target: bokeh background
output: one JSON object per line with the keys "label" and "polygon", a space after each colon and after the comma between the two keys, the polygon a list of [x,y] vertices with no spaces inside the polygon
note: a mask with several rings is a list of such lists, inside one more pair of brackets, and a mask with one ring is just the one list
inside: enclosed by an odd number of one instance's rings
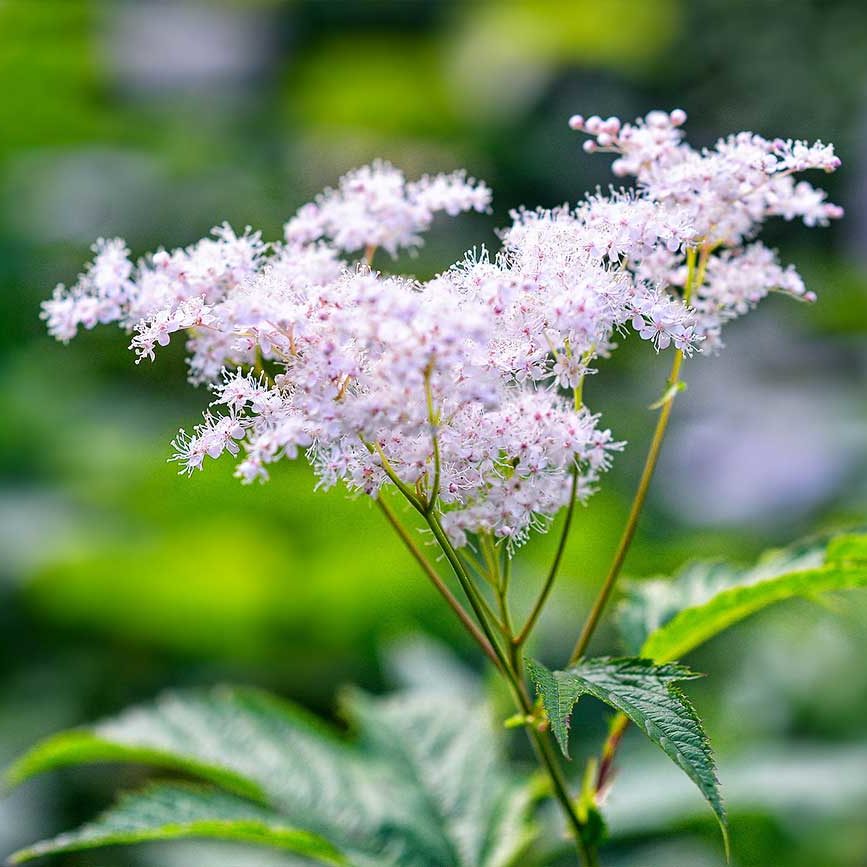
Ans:
{"label": "bokeh background", "polygon": [[[565,122],[573,112],[633,117],[655,107],[687,109],[692,140],[703,144],[736,129],[836,142],[845,167],[827,183],[848,219],[826,231],[773,225],[766,236],[797,264],[821,300],[813,309],[776,298],[729,331],[722,356],[690,362],[653,492],[626,570],[632,576],[667,574],[690,557],[749,560],[764,549],[813,531],[863,524],[867,508],[867,9],[861,0],[504,0],[353,2],[253,0],[0,0],[0,762],[6,762],[42,735],[116,710],[170,687],[232,681],[260,684],[331,716],[337,689],[348,681],[384,691],[407,664],[426,665],[423,640],[445,642],[470,669],[482,664],[369,503],[314,492],[304,466],[282,467],[268,486],[240,487],[225,461],[186,481],[165,462],[176,427],[194,424],[208,397],[185,384],[183,360],[174,344],[154,365],[135,366],[118,331],[97,329],[64,348],[45,336],[37,306],[58,281],[72,282],[96,236],[123,235],[135,253],[190,243],[222,220],[259,227],[272,239],[297,207],[346,170],[379,155],[415,174],[463,166],[495,188],[494,214],[437,224],[420,256],[398,264],[425,278],[475,244],[495,243],[493,231],[519,203],[554,205],[608,181],[606,157],[586,158]],[[743,867],[865,867],[867,857],[867,598],[854,594],[825,605],[795,602],[737,627],[690,660],[710,676],[691,690],[717,747],[733,820],[734,863]],[[646,408],[661,391],[666,363],[631,340],[587,385],[587,401],[630,446],[576,525],[559,588],[541,626],[536,652],[555,662],[563,657],[613,548],[654,418]],[[624,748],[624,772],[610,809],[618,834],[608,851],[612,867],[700,867],[723,862],[716,830],[698,795],[667,774],[664,759],[637,737]],[[91,816],[135,771],[77,771],[36,782],[0,802],[1,852]],[[58,858],[64,865],[277,865],[272,854],[195,843]],[[521,553],[514,582],[529,601],[553,539],[542,538]],[[586,731],[603,732],[602,710],[583,710]],[[615,649],[611,633],[598,637],[599,650]]]}

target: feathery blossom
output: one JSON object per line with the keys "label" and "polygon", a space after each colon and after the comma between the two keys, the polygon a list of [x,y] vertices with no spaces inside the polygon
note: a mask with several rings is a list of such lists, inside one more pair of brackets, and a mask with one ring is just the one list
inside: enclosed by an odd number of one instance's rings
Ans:
{"label": "feathery blossom", "polygon": [[[695,331],[705,353],[721,347],[720,327],[727,321],[747,311],[772,289],[806,300],[815,300],[815,294],[807,292],[793,267],[779,267],[775,254],[759,244],[749,244],[768,218],[801,219],[807,227],[824,226],[843,215],[842,207],[827,202],[825,192],[792,175],[809,169],[833,172],[841,165],[832,145],[780,139],[769,140],[747,131],[719,139],[714,147],[696,150],[685,141],[683,130],[687,115],[681,109],[670,112],[654,111],[630,124],[615,118],[573,116],[569,126],[590,136],[584,143],[584,151],[615,153],[612,170],[618,177],[635,176],[641,200],[680,209],[683,218],[696,233],[690,243],[699,257],[694,283],[685,290],[696,314]],[[668,287],[684,287],[689,274],[682,254],[659,246],[648,256],[629,256],[628,265],[640,279]]]}
{"label": "feathery blossom", "polygon": [[842,214],[821,192],[792,175],[804,169],[834,170],[839,163],[830,145],[766,139],[746,132],[720,140],[714,148],[696,152],[683,139],[684,112],[652,112],[634,124],[575,116],[570,124],[591,136],[584,150],[615,153],[614,174],[636,177],[636,189],[598,192],[572,207],[514,211],[497,253],[475,250],[428,282],[376,271],[369,265],[376,249],[392,254],[417,247],[438,212],[451,216],[489,209],[490,189],[459,172],[408,182],[400,171],[383,161],[351,172],[286,222],[283,241],[268,243],[249,228],[239,235],[225,223],[197,244],[132,261],[123,240],[97,241],[94,260],[70,290],[60,286],[42,310],[50,332],[63,341],[98,323],[115,322],[128,332],[138,361],[155,359],[158,349],[183,336],[192,382],[209,384],[214,398],[202,422],[173,442],[180,473],[190,474],[227,452],[238,459],[236,474],[244,482],[267,479],[273,462],[305,455],[323,487],[342,483],[352,492],[375,497],[393,485],[438,519],[454,546],[468,545],[475,534],[490,534],[512,550],[575,497],[585,501],[621,446],[582,401],[584,379],[615,349],[617,339],[632,332],[659,351],[705,352],[721,346],[721,329],[774,290],[813,301],[793,267],[780,266],[775,253],[753,239],[762,222],[775,216],[820,226]]}
{"label": "feathery blossom", "polygon": [[407,183],[403,173],[388,163],[380,161],[348,173],[340,179],[337,189],[326,190],[314,202],[303,206],[285,226],[284,234],[287,242],[304,244],[324,238],[337,249],[349,253],[381,247],[394,257],[401,248],[416,248],[421,242],[420,234],[429,228],[436,213],[443,212],[451,216],[467,211],[487,211],[492,195],[488,187],[469,178],[462,171],[447,175],[426,176],[415,182]]}
{"label": "feathery blossom", "polygon": [[89,330],[99,323],[108,323],[120,320],[134,290],[134,285],[130,279],[133,269],[125,242],[120,239],[107,240],[100,238],[92,247],[95,257],[70,291],[61,284],[57,286],[51,299],[43,303],[42,317],[47,321],[49,334],[66,343],[75,336],[81,326]]}

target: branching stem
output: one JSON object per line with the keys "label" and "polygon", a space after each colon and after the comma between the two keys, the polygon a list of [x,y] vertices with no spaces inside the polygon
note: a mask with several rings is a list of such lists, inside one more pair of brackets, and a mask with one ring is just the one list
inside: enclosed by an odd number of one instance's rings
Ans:
{"label": "branching stem", "polygon": [[[511,689],[516,704],[525,715],[532,715],[533,702],[521,677],[515,670],[509,657],[505,654],[496,641],[492,629],[478,600],[478,593],[454,548],[442,529],[435,515],[428,515],[427,520],[430,527],[452,567],[486,636],[491,643],[498,657],[498,667]],[[594,867],[593,853],[588,850],[582,836],[583,826],[578,816],[562,770],[548,738],[531,725],[525,727],[538,759],[548,774],[554,795],[560,803],[573,830],[579,855],[586,867]]]}
{"label": "branching stem", "polygon": [[516,647],[520,647],[524,644],[531,633],[543,609],[555,581],[567,542],[577,499],[577,492],[579,475],[577,465],[572,469],[572,477],[571,492],[568,506],[556,553],[544,584],[527,620],[520,632],[513,638],[513,642]]}
{"label": "branching stem", "polygon": [[463,625],[490,660],[497,666],[497,658],[491,645],[449,589],[398,519],[381,495],[376,499],[377,504],[406,547]]}
{"label": "branching stem", "polygon": [[[499,619],[473,581],[462,559],[444,532],[435,511],[441,471],[437,432],[437,421],[430,383],[430,372],[425,372],[425,391],[433,444],[434,478],[426,497],[412,491],[397,475],[378,444],[367,445],[379,457],[385,472],[400,491],[425,520],[451,566],[478,623],[480,630],[444,584],[383,501],[379,501],[387,517],[440,592],[504,677],[520,710],[529,718],[533,716],[534,704],[521,674],[520,650],[535,626],[552,589],[565,549],[577,500],[578,468],[573,469],[571,494],[555,557],[539,595],[524,626],[517,635],[513,635],[508,606],[508,570],[500,568],[497,552],[490,537],[479,539],[488,570],[481,569],[480,576],[490,581],[496,592],[500,613]],[[684,354],[679,350],[675,355],[660,413],[635,496],[612,563],[571,655],[569,664],[576,662],[586,650],[618,578],[633,539],[655,469],[679,384]],[[529,724],[526,729],[538,759],[548,774],[554,795],[560,803],[574,834],[579,856],[585,867],[597,867],[596,851],[584,840],[584,828],[550,740],[535,725]],[[703,247],[699,256],[694,248],[687,251],[687,276],[683,299],[688,303],[695,286],[701,284],[710,249]],[[604,747],[596,789],[604,785],[610,773],[615,752],[626,725],[617,717]],[[506,649],[501,646],[494,632],[495,628],[505,637]],[[581,406],[581,390],[575,388],[576,409]]]}
{"label": "branching stem", "polygon": [[[657,463],[677,392],[684,355],[683,351],[677,351],[669,374],[668,385],[637,489],[631,505],[629,514],[611,565],[596,598],[569,659],[569,665],[573,664],[584,655],[617,580],[631,545]],[[698,255],[694,247],[687,251],[687,273],[683,296],[685,303],[689,303],[693,293],[703,280],[711,247],[705,244]]]}

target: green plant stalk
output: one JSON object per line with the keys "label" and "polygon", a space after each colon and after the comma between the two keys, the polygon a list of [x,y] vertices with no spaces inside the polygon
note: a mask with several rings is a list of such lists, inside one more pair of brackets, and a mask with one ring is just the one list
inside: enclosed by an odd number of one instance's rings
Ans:
{"label": "green plant stalk", "polygon": [[[478,593],[455,550],[448,539],[435,515],[426,514],[427,522],[462,587],[486,637],[494,649],[498,659],[498,668],[509,686],[517,707],[527,716],[532,715],[534,709],[532,700],[524,683],[513,667],[509,658],[503,651],[496,640],[493,629],[486,619],[484,608],[479,602]],[[582,862],[586,867],[595,867],[595,862],[583,839],[583,826],[578,816],[563,773],[549,740],[532,725],[527,725],[527,732],[538,759],[544,768],[550,780],[554,794],[564,810],[567,820],[574,830],[576,846]]]}
{"label": "green plant stalk", "polygon": [[[660,412],[636,492],[633,499],[628,517],[612,562],[567,663],[571,666],[584,655],[618,578],[633,540],[657,463],[670,418],[677,389],[680,384],[680,372],[685,357],[682,351],[677,350],[667,382],[667,389],[661,405]],[[683,299],[688,305],[694,292],[703,281],[708,259],[712,248],[705,243],[698,254],[694,247],[687,250],[687,275],[684,288]]]}
{"label": "green plant stalk", "polygon": [[496,654],[488,641],[452,593],[398,520],[390,508],[380,495],[376,501],[380,509],[411,554],[471,636],[481,648],[487,657],[496,665],[498,664]]}
{"label": "green plant stalk", "polygon": [[[390,466],[380,448],[376,447],[385,470],[397,487],[426,521],[449,562],[482,629],[483,637],[493,652],[496,666],[507,681],[519,709],[530,719],[533,714],[533,702],[522,679],[519,649],[530,635],[543,609],[555,581],[571,526],[577,491],[577,467],[573,472],[573,486],[564,526],[552,566],[525,625],[517,635],[512,634],[504,585],[498,570],[491,567],[490,579],[497,592],[502,619],[498,620],[474,584],[462,561],[445,534],[434,512],[436,491],[431,492],[426,503],[415,497]],[[636,493],[615,556],[570,658],[570,665],[583,655],[596,628],[619,575],[634,536],[660,452],[680,378],[684,354],[678,351],[673,362],[666,393]],[[532,724],[528,724],[527,731],[538,758],[548,773],[554,792],[574,830],[577,849],[582,862],[587,867],[597,867],[596,852],[584,841],[584,824],[578,815],[558,760],[549,740]],[[687,251],[688,272],[684,292],[684,300],[689,302],[696,279],[696,249]],[[624,727],[619,727],[617,738],[609,739],[612,748],[603,753],[607,774]],[[434,426],[435,418],[429,382],[426,376],[426,396],[430,421]],[[709,251],[705,246],[698,261],[698,272],[703,277]],[[493,624],[505,636],[508,648],[505,653],[496,639]],[[435,447],[436,470],[435,479],[439,477],[439,456]],[[580,405],[580,391],[575,391],[576,406]]]}
{"label": "green plant stalk", "polygon": [[577,499],[578,475],[577,465],[572,472],[572,478],[571,493],[563,527],[554,559],[541,591],[524,626],[512,640],[513,644],[518,648],[524,644],[531,633],[542,611],[554,584],[565,549],[571,526]]}
{"label": "green plant stalk", "polygon": [[[417,496],[401,481],[378,444],[366,444],[370,451],[378,454],[385,472],[404,496],[426,522],[450,564],[481,627],[481,643],[484,649],[490,648],[492,660],[508,684],[517,707],[529,719],[534,713],[534,704],[520,673],[520,645],[515,643],[509,623],[506,592],[498,565],[488,565],[492,573],[488,578],[496,587],[503,617],[502,622],[497,619],[474,584],[459,555],[449,541],[434,512],[435,492],[430,493],[426,502]],[[585,867],[597,867],[596,855],[585,843],[583,826],[555,751],[547,737],[532,724],[527,724],[526,729],[537,759],[549,778],[554,796],[558,800],[573,831],[579,859]],[[550,591],[565,545],[577,490],[577,469],[573,477],[573,488],[566,526],[559,545],[556,560],[543,589],[544,597],[526,633],[528,635]],[[435,572],[389,510],[386,515],[430,578]],[[505,654],[495,636],[492,621],[504,636],[508,650]],[[426,383],[429,417],[435,419],[429,387]],[[466,613],[456,600],[453,611]],[[496,558],[496,553],[485,548],[485,554]]]}
{"label": "green plant stalk", "polygon": [[635,534],[659,456],[673,406],[674,389],[680,381],[679,376],[684,357],[682,352],[677,351],[668,380],[669,396],[662,406],[641,476],[620,541],[607,574],[570,656],[568,664],[572,665],[583,656],[598,624],[618,578]]}
{"label": "green plant stalk", "polygon": [[424,385],[429,424],[431,428],[431,437],[434,462],[434,476],[429,490],[425,508],[427,513],[431,513],[435,507],[439,494],[441,474],[441,461],[437,429],[439,424],[439,418],[435,411],[431,385],[432,361],[425,370],[424,377]]}
{"label": "green plant stalk", "polygon": [[[457,578],[481,627],[481,636],[485,647],[490,647],[492,660],[508,684],[517,707],[527,717],[532,716],[534,709],[533,702],[513,660],[517,659],[517,649],[512,641],[508,641],[510,656],[504,653],[486,616],[485,607],[459,556],[448,539],[435,514],[429,511],[400,480],[380,449],[369,445],[370,450],[380,455],[384,469],[398,489],[426,521]],[[584,867],[598,867],[596,857],[584,840],[583,827],[555,752],[548,738],[530,723],[526,729],[537,759],[549,778],[554,796],[559,802],[574,833],[577,852]],[[410,550],[428,574],[435,572],[389,510],[387,514],[394,518],[392,524],[403,540],[410,543]]]}
{"label": "green plant stalk", "polygon": [[[678,352],[674,360],[668,382],[668,387],[637,491],[630,511],[630,515],[608,574],[570,658],[571,665],[584,654],[621,569],[632,540],[657,460],[672,409],[684,354]],[[614,759],[625,732],[629,725],[629,719],[619,712],[612,720],[598,762],[595,786],[597,793],[610,783],[614,765]],[[687,252],[687,276],[684,289],[684,302],[689,303],[694,292],[703,282],[709,257],[713,247],[704,243],[697,257],[694,248]]]}

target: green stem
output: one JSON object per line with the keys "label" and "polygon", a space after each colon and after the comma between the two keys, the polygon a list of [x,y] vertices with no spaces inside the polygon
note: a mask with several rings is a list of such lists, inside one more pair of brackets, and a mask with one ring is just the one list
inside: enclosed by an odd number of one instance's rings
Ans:
{"label": "green stem", "polygon": [[510,580],[511,566],[511,560],[506,552],[501,574],[500,572],[501,577],[496,588],[500,611],[500,616],[509,636],[510,643],[513,639],[511,637],[513,633],[513,629],[511,615],[508,600],[508,593]]}
{"label": "green stem", "polygon": [[427,499],[426,510],[429,514],[433,511],[439,494],[441,475],[441,460],[438,436],[439,419],[434,406],[431,384],[432,363],[427,366],[424,375],[424,382],[428,419],[430,425],[434,465],[434,476]]}
{"label": "green stem", "polygon": [[[608,572],[569,659],[569,665],[573,664],[584,655],[620,573],[633,539],[655,469],[672,410],[684,357],[683,351],[678,351],[675,355],[668,381],[668,387],[660,412],[641,476],[620,541]],[[687,275],[684,288],[683,301],[688,304],[695,289],[701,285],[711,248],[704,244],[698,256],[698,276],[696,275],[697,261],[697,250],[691,247],[687,252]]]}
{"label": "green stem", "polygon": [[501,635],[508,640],[508,634],[506,626],[501,620],[493,609],[491,605],[485,597],[483,593],[477,590],[476,593],[480,604],[489,622],[493,624]]}
{"label": "green stem", "polygon": [[572,481],[570,498],[556,553],[544,584],[527,620],[519,634],[514,637],[513,642],[517,648],[522,646],[526,641],[543,609],[555,581],[565,549],[570,530],[576,503],[579,473],[576,465],[572,472]]}
{"label": "green stem", "polygon": [[[478,600],[478,594],[458,555],[445,534],[435,515],[427,515],[427,522],[451,565],[486,636],[491,643],[497,656],[499,669],[509,685],[517,706],[528,717],[533,711],[533,703],[525,685],[496,641],[492,629]],[[587,849],[582,836],[583,826],[577,814],[564,776],[549,740],[532,726],[527,726],[528,735],[538,759],[545,769],[551,782],[554,795],[560,803],[575,835],[577,849],[585,867],[594,867],[593,855]]]}
{"label": "green stem", "polygon": [[618,578],[633,539],[655,469],[672,410],[674,393],[671,389],[679,382],[680,371],[684,357],[682,352],[678,351],[675,356],[668,382],[670,391],[669,397],[662,406],[641,476],[619,544],[608,572],[569,659],[569,665],[574,664],[585,652]]}
{"label": "green stem", "polygon": [[456,615],[467,631],[478,644],[489,659],[496,665],[497,658],[491,645],[446,585],[384,500],[381,495],[376,501],[384,515],[422,569]]}
{"label": "green stem", "polygon": [[469,550],[469,546],[466,547],[460,551],[460,556],[464,564],[465,568],[470,567],[482,581],[490,583],[490,577],[487,568],[483,566],[477,557]]}
{"label": "green stem", "polygon": [[391,465],[382,448],[378,443],[368,443],[362,439],[362,441],[369,451],[378,455],[380,462],[385,473],[401,493],[408,501],[424,518],[428,515],[425,506],[415,494],[400,478],[394,469]]}

